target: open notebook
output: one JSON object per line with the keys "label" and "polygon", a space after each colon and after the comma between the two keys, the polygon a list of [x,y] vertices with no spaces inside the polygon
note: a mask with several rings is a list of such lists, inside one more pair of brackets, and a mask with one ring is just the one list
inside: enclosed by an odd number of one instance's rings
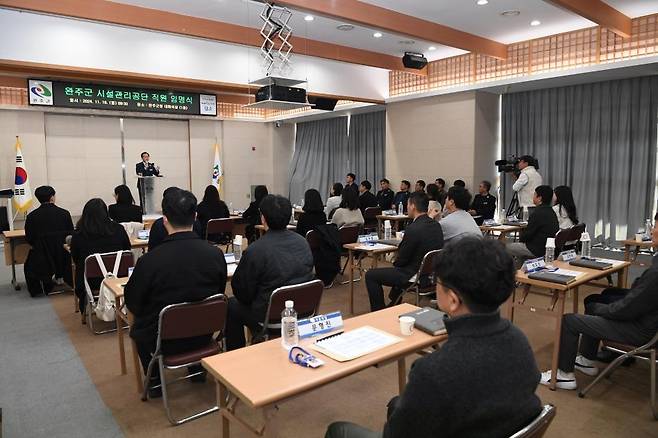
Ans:
{"label": "open notebook", "polygon": [[365,326],[346,332],[342,332],[319,339],[310,345],[311,348],[331,358],[340,362],[349,361],[402,341],[402,339],[385,332],[369,326]]}

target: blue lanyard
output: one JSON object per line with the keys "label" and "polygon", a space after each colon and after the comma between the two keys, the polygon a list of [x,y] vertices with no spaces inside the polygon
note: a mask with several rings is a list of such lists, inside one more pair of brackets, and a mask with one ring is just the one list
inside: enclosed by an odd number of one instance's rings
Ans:
{"label": "blue lanyard", "polygon": [[311,367],[311,363],[317,359],[315,357],[301,347],[292,347],[289,353],[289,361],[293,363],[297,364],[303,367]]}

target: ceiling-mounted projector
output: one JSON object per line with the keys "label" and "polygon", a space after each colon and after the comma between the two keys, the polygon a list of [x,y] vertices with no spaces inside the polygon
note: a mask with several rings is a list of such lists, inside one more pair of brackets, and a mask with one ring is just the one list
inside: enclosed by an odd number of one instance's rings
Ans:
{"label": "ceiling-mounted projector", "polygon": [[427,65],[428,61],[422,53],[406,52],[405,53],[402,59],[403,60],[403,64],[406,68],[415,69],[423,69]]}

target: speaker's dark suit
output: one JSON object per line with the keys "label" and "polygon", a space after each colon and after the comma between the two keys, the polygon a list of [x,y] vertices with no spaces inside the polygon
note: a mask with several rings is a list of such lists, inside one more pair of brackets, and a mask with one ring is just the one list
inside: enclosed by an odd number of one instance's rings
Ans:
{"label": "speaker's dark suit", "polygon": [[[136,164],[136,172],[137,176],[159,176],[159,170],[155,166],[155,164],[149,162],[146,166],[143,161]],[[140,201],[140,205],[144,210],[144,203],[143,194],[141,188],[141,181],[139,178],[137,182],[137,187]]]}

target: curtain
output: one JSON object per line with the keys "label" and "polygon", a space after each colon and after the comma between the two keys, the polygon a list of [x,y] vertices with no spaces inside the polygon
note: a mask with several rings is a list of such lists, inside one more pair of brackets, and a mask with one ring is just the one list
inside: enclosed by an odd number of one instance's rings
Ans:
{"label": "curtain", "polygon": [[[607,244],[626,238],[643,225],[645,219],[652,217],[651,210],[656,179],[658,77],[644,77],[509,94],[503,96],[502,121],[502,146],[503,156],[530,154],[537,158],[544,183],[552,186],[567,185],[572,187],[580,221],[585,223],[592,237]],[[503,180],[505,199],[510,200],[512,180],[506,176]]]}
{"label": "curtain", "polygon": [[349,129],[348,150],[350,171],[357,175],[357,184],[364,180],[369,180],[377,192],[378,181],[384,177],[385,169],[386,114],[384,110],[379,112],[368,113],[351,116]]}
{"label": "curtain", "polygon": [[299,203],[307,189],[314,188],[318,190],[325,202],[328,196],[330,186],[337,181],[343,182],[348,171],[347,132],[347,117],[339,117],[330,119],[298,123],[297,128],[294,153],[291,161],[289,173],[289,198],[293,204]]}

